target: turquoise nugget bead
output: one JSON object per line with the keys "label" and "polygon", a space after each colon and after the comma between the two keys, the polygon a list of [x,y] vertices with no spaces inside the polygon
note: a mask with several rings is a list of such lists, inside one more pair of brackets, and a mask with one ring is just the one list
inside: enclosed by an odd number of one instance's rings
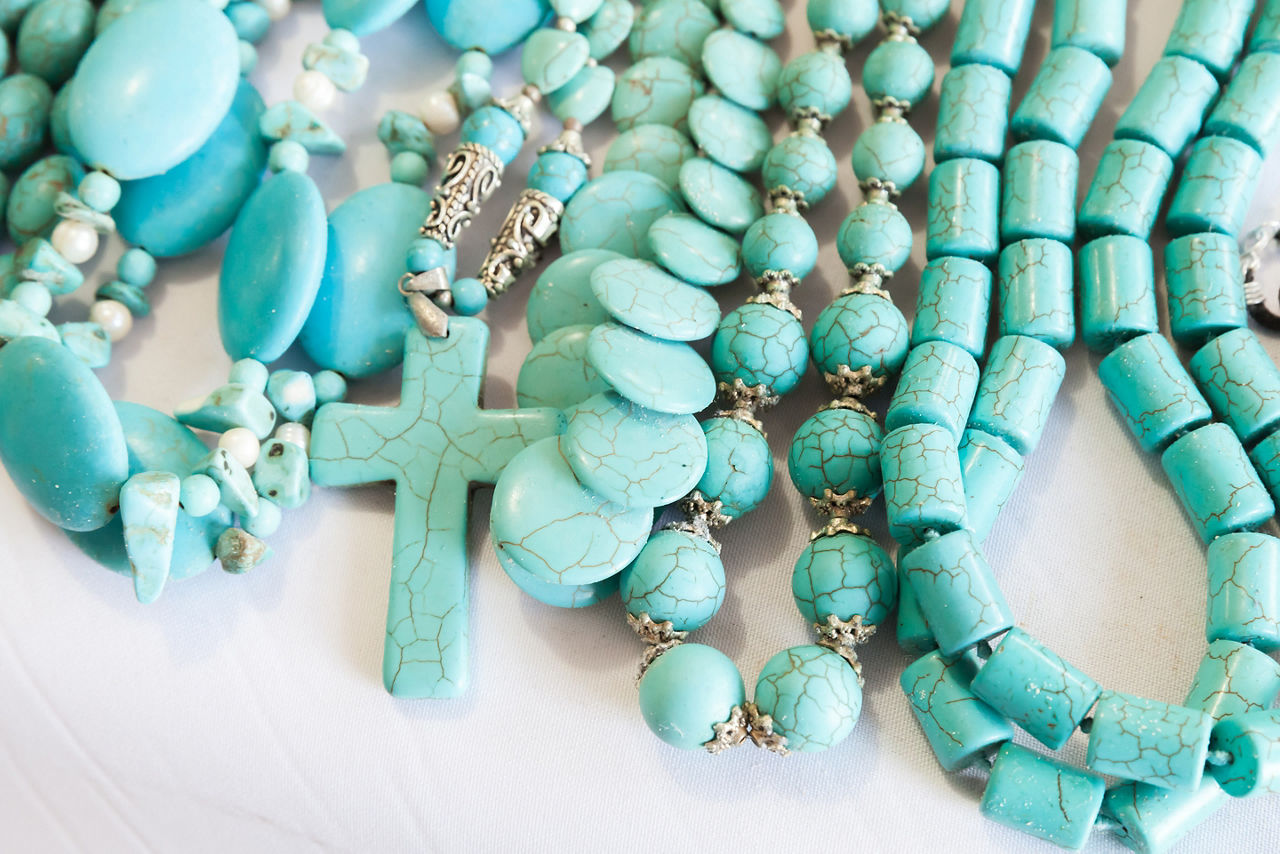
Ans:
{"label": "turquoise nugget bead", "polygon": [[859,265],[879,266],[890,273],[897,271],[909,260],[913,236],[910,224],[896,206],[882,202],[863,202],[844,219],[837,237],[837,248],[844,265],[851,270]]}
{"label": "turquoise nugget bead", "polygon": [[911,349],[885,416],[885,429],[892,430],[909,424],[924,423],[938,425],[950,431],[958,440],[962,432],[977,390],[979,374],[978,366],[971,355],[953,344],[932,341]]}
{"label": "turquoise nugget bead", "polygon": [[771,394],[786,394],[794,388],[804,373],[808,358],[807,340],[802,324],[790,313],[770,305],[747,303],[729,312],[720,323],[713,342],[710,361],[717,381],[732,384],[739,379],[748,387],[763,384]]}
{"label": "turquoise nugget bead", "polygon": [[1065,362],[1057,350],[1035,339],[1024,336],[1006,336],[998,339],[992,347],[970,418],[970,426],[1001,437],[1023,455],[1029,454],[1037,444],[1048,421],[1051,409],[1065,374]]}
{"label": "turquoise nugget bead", "polygon": [[902,192],[911,186],[922,174],[925,163],[925,146],[917,133],[907,122],[891,119],[881,119],[870,126],[860,135],[855,143],[852,156],[852,163],[855,174],[861,183],[874,178],[892,184],[895,190]]}
{"label": "turquoise nugget bead", "polygon": [[1126,235],[1115,235],[1096,239],[1084,245],[1079,252],[1079,282],[1082,310],[1081,324],[1083,337],[1089,349],[1104,353],[1137,336],[1158,331],[1158,319],[1155,295],[1154,262],[1151,248],[1147,241]]}
{"label": "turquoise nugget bead", "polygon": [[814,49],[791,60],[782,68],[777,80],[777,98],[780,106],[793,121],[801,116],[814,112],[821,116],[835,117],[847,108],[852,96],[852,83],[846,64],[840,56],[818,49]]}
{"label": "turquoise nugget bead", "polygon": [[[1191,688],[1183,705],[1206,712],[1216,720],[1270,708],[1280,691],[1280,664],[1266,653],[1246,644],[1222,639],[1211,640],[1193,679]],[[1235,541],[1239,538],[1261,537],[1262,535],[1230,535],[1214,542]],[[1238,539],[1242,546],[1247,539]]]}
{"label": "turquoise nugget bead", "polygon": [[952,66],[958,66],[973,63],[992,65],[1010,75],[1016,74],[1021,62],[1031,22],[1034,0],[969,0],[964,5],[951,54]]}
{"label": "turquoise nugget bead", "polygon": [[736,665],[724,654],[713,648],[699,644],[685,643],[676,646],[657,658],[647,669],[638,686],[640,708],[647,725],[662,740],[680,749],[699,750],[716,736],[714,725],[728,720],[734,707],[745,703],[745,689]]}
{"label": "turquoise nugget bead", "polygon": [[565,208],[559,231],[561,251],[566,254],[587,249],[606,249],[634,258],[648,258],[651,252],[647,236],[650,226],[664,215],[683,210],[679,193],[653,176],[639,172],[616,171],[607,173],[591,181],[574,196]]}
{"label": "turquoise nugget bead", "polygon": [[939,163],[930,176],[926,253],[929,260],[944,256],[956,256],[986,261],[994,258],[999,250],[999,170],[992,164],[979,159],[963,158]]}
{"label": "turquoise nugget bead", "polygon": [[742,254],[748,270],[753,277],[759,278],[769,271],[790,273],[800,280],[811,272],[816,264],[819,250],[817,238],[812,228],[804,218],[787,213],[775,211],[760,218],[747,231],[742,240]]}
{"label": "turquoise nugget bead", "polygon": [[1226,752],[1230,759],[1228,765],[1211,767],[1210,772],[1227,794],[1237,798],[1280,792],[1280,710],[1265,710],[1247,715],[1229,718],[1214,726],[1212,748]]}
{"label": "turquoise nugget bead", "polygon": [[1012,243],[1001,252],[999,263],[999,335],[1020,335],[1033,338],[1060,349],[1068,348],[1075,339],[1075,328],[1072,250],[1068,245],[1055,240],[1033,239]]}
{"label": "turquoise nugget bead", "polygon": [[772,136],[767,125],[757,113],[718,95],[706,95],[696,99],[689,108],[688,125],[693,139],[709,158],[728,168],[740,172],[754,171],[761,166],[767,153],[773,146]]}
{"label": "turquoise nugget bead", "polygon": [[749,35],[729,29],[719,29],[708,36],[702,47],[702,63],[709,82],[726,97],[741,106],[750,110],[764,110],[772,106],[776,98],[781,62],[776,52],[765,43]]}
{"label": "turquoise nugget bead", "polygon": [[1180,236],[1200,232],[1220,232],[1234,237],[1239,234],[1253,197],[1262,163],[1260,154],[1248,145],[1228,137],[1213,136],[1200,139],[1194,144],[1166,219],[1166,225],[1171,235]]}
{"label": "turquoise nugget bead", "polygon": [[771,188],[784,187],[801,196],[806,204],[813,205],[825,198],[836,185],[838,166],[829,146],[821,136],[800,132],[793,132],[771,147],[765,157],[762,167],[762,175],[765,186]]}
{"label": "turquoise nugget bead", "polygon": [[1009,150],[1003,168],[1002,198],[1000,228],[1002,240],[1007,243],[1030,238],[1046,238],[1069,244],[1074,242],[1076,227],[1075,203],[1080,161],[1073,149],[1057,142],[1036,140],[1019,144]]}
{"label": "turquoise nugget bead", "polygon": [[1178,157],[1186,146],[1199,131],[1205,115],[1218,93],[1218,82],[1200,62],[1177,56],[1158,59],[1114,129],[1116,138],[1139,140],[1158,147],[1171,157]]}
{"label": "turquoise nugget bead", "polygon": [[299,507],[308,500],[310,493],[310,482],[306,452],[300,447],[292,443],[278,439],[271,439],[264,443],[252,475],[255,488],[261,496],[268,499],[278,506],[290,509]]}
{"label": "turquoise nugget bead", "polygon": [[1111,66],[1115,65],[1124,52],[1127,6],[1108,0],[1060,0],[1054,4],[1051,44],[1054,48],[1068,45],[1088,50]]}
{"label": "turquoise nugget bead", "polygon": [[1068,46],[1054,48],[1045,59],[1029,90],[1012,117],[1011,128],[1015,138],[1053,140],[1074,148],[1079,146],[1097,114],[1111,84],[1111,73],[1106,63],[1088,50]]}
{"label": "turquoise nugget bead", "polygon": [[725,597],[725,575],[719,553],[706,539],[683,531],[663,530],[653,536],[632,563],[620,574],[619,589],[626,612],[636,618],[646,614],[656,622],[670,621],[675,631],[693,631],[708,623],[720,609]]}
{"label": "turquoise nugget bead", "polygon": [[1002,439],[979,430],[966,429],[962,435],[958,451],[967,505],[967,526],[978,543],[985,541],[1005,504],[1018,484],[1024,469],[1024,458]]}
{"label": "turquoise nugget bead", "polygon": [[279,370],[271,374],[266,387],[267,397],[283,422],[308,422],[316,407],[316,395],[314,381],[310,375],[303,371]]}
{"label": "turquoise nugget bead", "polygon": [[964,258],[944,257],[928,263],[922,272],[911,336],[912,347],[928,341],[945,341],[960,347],[977,359],[981,357],[985,349],[992,281],[991,270],[979,262]]}
{"label": "turquoise nugget bead", "polygon": [[111,340],[99,324],[90,322],[64,323],[57,326],[57,331],[64,345],[91,368],[96,369],[104,367],[109,364],[111,351]]}
{"label": "turquoise nugget bead", "polygon": [[526,320],[530,337],[535,344],[554,330],[573,325],[595,325],[608,320],[610,316],[596,298],[590,286],[590,273],[603,262],[624,257],[606,250],[586,250],[562,256],[547,267],[531,290],[526,310]]}
{"label": "turquoise nugget bead", "polygon": [[650,227],[647,237],[655,260],[676,277],[691,284],[708,287],[730,283],[738,278],[741,268],[741,254],[738,242],[728,235],[704,223],[695,216],[683,213],[671,213],[662,217]]}
{"label": "turquoise nugget bead", "polygon": [[698,0],[658,0],[642,7],[630,31],[629,48],[633,62],[652,57],[662,57],[677,60],[692,68],[699,67],[704,43],[719,25],[715,15],[706,5]]}
{"label": "turquoise nugget bead", "polygon": [[883,622],[896,604],[898,589],[897,573],[893,561],[871,537],[848,533],[837,534],[815,538],[802,550],[794,566],[791,587],[796,606],[806,621],[815,624],[826,624],[829,615],[847,623],[860,616],[865,625],[877,625]]}
{"label": "turquoise nugget bead", "polygon": [[1248,144],[1265,157],[1270,145],[1275,141],[1277,130],[1280,126],[1280,103],[1272,96],[1280,87],[1280,55],[1273,53],[1258,53],[1246,57],[1205,123],[1204,132],[1206,136],[1225,136],[1234,138]]}
{"label": "turquoise nugget bead", "polygon": [[1187,0],[1182,5],[1164,50],[1165,56],[1178,55],[1198,61],[1220,78],[1225,77],[1231,69],[1243,46],[1245,34],[1256,0]]}
{"label": "turquoise nugget bead", "polygon": [[721,11],[727,23],[735,29],[765,40],[774,38],[785,31],[785,14],[778,0],[721,0]]}
{"label": "turquoise nugget bead", "polygon": [[855,43],[867,36],[876,25],[879,15],[877,4],[872,0],[810,0],[806,6],[807,21],[811,29],[815,32],[830,30],[841,36],[849,38]]}
{"label": "turquoise nugget bead", "polygon": [[519,152],[525,142],[525,132],[515,117],[504,109],[495,105],[480,108],[467,117],[461,128],[461,141],[485,146],[501,159],[504,164],[510,164]]}
{"label": "turquoise nugget bead", "polygon": [[937,645],[920,610],[918,600],[912,587],[906,580],[904,575],[899,572],[899,599],[896,626],[896,639],[899,646],[903,651],[918,656],[936,649]]}
{"label": "turquoise nugget bead", "polygon": [[652,175],[670,187],[677,187],[681,168],[685,162],[695,156],[696,150],[688,138],[682,133],[669,126],[657,124],[646,124],[637,126],[620,134],[610,146],[605,155],[603,171],[638,171]]}
{"label": "turquoise nugget bead", "polygon": [[1165,788],[1194,788],[1199,784],[1204,768],[1213,718],[1201,711],[1111,691],[1103,691],[1093,713],[1093,724],[1089,738],[1086,763],[1094,771]]}
{"label": "turquoise nugget bead", "polygon": [[772,483],[773,471],[772,455],[766,439],[758,429],[738,419],[729,417],[712,417],[702,423],[707,442],[708,458],[706,470],[696,488],[710,501],[721,501],[724,515],[736,518],[755,508],[763,501]]}
{"label": "turquoise nugget bead", "polygon": [[621,132],[645,124],[661,124],[683,129],[691,105],[703,92],[704,86],[688,66],[679,61],[665,57],[652,57],[642,60],[626,69],[618,78],[611,105],[611,117]]}
{"label": "turquoise nugget bead", "polygon": [[45,142],[53,96],[48,84],[40,78],[30,74],[17,73],[0,80],[0,119],[4,120],[0,134],[0,168],[8,171],[23,168],[35,158]]}
{"label": "turquoise nugget bead", "polygon": [[928,93],[933,84],[935,71],[934,63],[928,52],[914,40],[903,41],[887,40],[881,42],[869,55],[863,70],[862,81],[868,96],[874,101],[892,98],[908,105],[918,105]]}
{"label": "turquoise nugget bead", "polygon": [[1166,854],[1192,830],[1204,822],[1228,801],[1229,797],[1208,775],[1197,789],[1173,790],[1140,783],[1124,783],[1108,789],[1103,804],[1103,814],[1119,825],[1123,838],[1134,850],[1151,854]]}
{"label": "turquoise nugget bead", "polygon": [[973,681],[972,688],[977,696],[1052,750],[1060,749],[1087,715],[1101,692],[1098,684],[1020,628],[1014,627],[1009,631]]}
{"label": "turquoise nugget bead", "polygon": [[949,771],[965,768],[983,755],[987,749],[1013,739],[1013,727],[972,693],[970,685],[977,668],[976,657],[970,654],[949,658],[936,651],[924,655],[906,668],[900,678],[900,685],[941,766]]}
{"label": "turquoise nugget bead", "polygon": [[693,157],[680,167],[678,186],[691,209],[702,219],[709,224],[735,234],[743,232],[764,214],[761,192],[736,173],[707,158]]}
{"label": "turquoise nugget bead", "polygon": [[1206,636],[1209,641],[1226,640],[1248,644],[1267,653],[1280,649],[1280,541],[1270,535],[1258,533],[1237,533],[1220,537],[1211,543],[1208,550],[1208,580],[1209,588]]}
{"label": "turquoise nugget bead", "polygon": [[822,646],[805,645],[793,647],[778,653],[767,662],[756,680],[755,701],[761,712],[773,718],[774,732],[786,738],[785,747],[791,752],[819,752],[833,747],[849,736],[858,721],[862,706],[862,692],[857,675],[850,664],[840,655]]}
{"label": "turquoise nugget bead", "polygon": [[1212,414],[1206,401],[1195,387],[1172,347],[1162,334],[1152,333],[1134,338],[1116,348],[1101,361],[1098,367],[1099,377],[1111,401],[1144,450],[1161,451],[1176,438],[1210,422]]}
{"label": "turquoise nugget bead", "polygon": [[1275,515],[1275,506],[1260,481],[1239,440],[1227,425],[1215,423],[1196,430],[1173,442],[1161,455],[1162,465],[1198,533],[1206,543],[1225,534],[1256,529]]}
{"label": "turquoise nugget bead", "polygon": [[835,493],[853,492],[860,498],[873,498],[882,490],[882,469],[880,454],[883,436],[880,426],[865,413],[843,408],[821,410],[808,418],[793,435],[788,455],[789,475],[796,489],[806,497],[821,499],[828,489]]}
{"label": "turquoise nugget bead", "polygon": [[580,70],[570,81],[547,96],[547,104],[552,113],[563,122],[574,118],[585,126],[591,123],[608,109],[611,103],[617,77],[612,69],[602,65],[588,65]]}
{"label": "turquoise nugget bead", "polygon": [[[887,432],[880,448],[880,454],[889,532],[899,543],[910,545],[920,542],[932,534],[956,531],[966,525],[966,505],[956,437],[944,427],[932,424],[910,424]],[[935,622],[922,590],[917,586],[917,593],[942,648],[949,653],[962,649],[943,640],[948,630]]]}
{"label": "turquoise nugget bead", "polygon": [[579,157],[563,152],[549,151],[539,154],[530,170],[528,181],[529,188],[539,190],[552,196],[564,204],[588,181],[588,170],[586,165]]}
{"label": "turquoise nugget bead", "polygon": [[842,364],[855,371],[868,366],[873,376],[881,377],[896,373],[904,363],[908,348],[908,333],[905,320],[892,301],[875,295],[855,293],[836,298],[819,315],[810,333],[810,352],[815,365],[821,372],[836,374]]}
{"label": "turquoise nugget bead", "polygon": [[1230,426],[1245,445],[1251,445],[1280,424],[1280,372],[1255,334],[1246,327],[1227,332],[1211,341],[1193,355],[1188,368],[1214,411]]}
{"label": "turquoise nugget bead", "polygon": [[941,87],[937,125],[934,143],[935,160],[940,163],[954,158],[976,158],[998,163],[1004,154],[1006,131],[1008,126],[1012,81],[1006,73],[989,65],[976,64],[953,67],[945,74]]}
{"label": "turquoise nugget bead", "polygon": [[589,55],[589,43],[583,35],[553,27],[543,27],[533,32],[524,42],[521,59],[521,70],[525,81],[545,94],[553,93],[569,83],[586,65]]}
{"label": "turquoise nugget bead", "polygon": [[930,29],[946,15],[950,7],[950,0],[881,0],[880,6],[883,12],[896,14],[903,17],[909,18],[916,27],[923,31]]}
{"label": "turquoise nugget bead", "polygon": [[94,38],[95,7],[87,0],[39,0],[24,16],[17,35],[15,55],[21,68],[44,79],[53,86],[61,85],[72,76],[81,58]]}
{"label": "turquoise nugget bead", "polygon": [[591,50],[591,57],[599,61],[606,59],[626,40],[631,30],[635,16],[635,6],[628,0],[604,0],[598,9],[580,30],[588,37]]}
{"label": "turquoise nugget bead", "polygon": [[1171,335],[1177,342],[1186,346],[1199,346],[1208,340],[1236,328],[1245,327],[1248,322],[1238,245],[1235,239],[1225,235],[1205,233],[1191,235],[1170,241],[1164,250]]}
{"label": "turquoise nugget bead", "polygon": [[980,804],[981,813],[988,819],[1068,849],[1080,849],[1086,845],[1100,810],[1105,792],[1105,784],[1102,778],[1041,755],[1015,744],[1005,743],[998,752]]}
{"label": "turquoise nugget bead", "polygon": [[1087,238],[1111,234],[1128,234],[1144,239],[1148,238],[1173,171],[1171,156],[1155,146],[1135,139],[1116,139],[1107,145],[1101,157],[1091,185],[1079,212],[1078,226]]}
{"label": "turquoise nugget bead", "polygon": [[955,531],[931,540],[900,557],[900,569],[913,588],[923,614],[942,654],[954,655],[1011,628],[1013,624],[1012,614],[990,567],[968,531]]}

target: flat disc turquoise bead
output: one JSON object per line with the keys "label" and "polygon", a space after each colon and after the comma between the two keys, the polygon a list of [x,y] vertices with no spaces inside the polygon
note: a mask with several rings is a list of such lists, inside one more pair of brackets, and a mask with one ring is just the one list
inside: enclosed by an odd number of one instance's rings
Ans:
{"label": "flat disc turquoise bead", "polygon": [[652,508],[625,508],[610,502],[584,488],[575,477],[562,450],[560,437],[551,437],[532,444],[509,463],[495,485],[491,513],[491,532],[497,551],[540,580],[562,584],[590,584],[617,574],[638,554],[648,538],[653,517]]}
{"label": "flat disc turquoise bead", "polygon": [[283,355],[301,331],[319,289],[325,265],[327,226],[323,199],[313,181],[305,174],[285,170],[264,183],[250,198],[237,218],[225,255],[219,285],[219,323],[224,347],[233,360],[251,357],[268,364]]}
{"label": "flat disc turquoise bead", "polygon": [[708,287],[730,283],[738,278],[741,266],[738,242],[728,235],[706,224],[692,214],[674,213],[662,217],[651,226],[648,235],[651,250],[656,261],[678,278],[693,285]]}
{"label": "flat disc turquoise bead", "polygon": [[704,222],[734,234],[742,233],[765,213],[760,193],[740,175],[707,158],[693,157],[681,166],[679,174],[679,189],[690,207]]}
{"label": "flat disc turquoise bead", "polygon": [[619,130],[628,130],[641,124],[660,124],[683,128],[691,103],[704,92],[704,85],[687,65],[677,60],[665,57],[651,57],[639,61],[622,72],[615,87],[611,108],[611,115]]}
{"label": "flat disc turquoise bead", "polygon": [[710,83],[735,103],[750,110],[764,110],[772,105],[776,97],[781,62],[776,52],[761,40],[728,28],[718,30],[707,37],[702,49],[702,63]]}
{"label": "flat disc turquoise bead", "polygon": [[808,359],[807,339],[802,324],[790,313],[768,304],[747,303],[730,311],[721,322],[712,345],[711,364],[717,381],[731,384],[740,379],[748,386],[765,385],[771,394],[786,394],[794,388],[804,373]]}
{"label": "flat disc turquoise bead", "polygon": [[26,72],[37,75],[53,86],[60,85],[72,76],[78,63],[94,37],[95,7],[87,0],[39,0],[24,17],[16,38],[15,53],[20,67]]}
{"label": "flat disc turquoise bead", "polygon": [[806,420],[793,436],[788,456],[788,468],[791,479],[797,490],[809,498],[823,498],[825,490],[830,489],[835,493],[854,492],[860,498],[875,498],[882,489],[880,454],[883,434],[877,422],[864,413],[849,409],[833,408],[819,411]]}
{"label": "flat disc turquoise bead", "polygon": [[680,281],[651,262],[628,258],[607,262],[596,268],[591,275],[592,290],[602,306],[617,320],[646,334],[669,341],[691,341],[707,337],[714,331],[720,319],[719,305],[706,291]]}
{"label": "flat disc turquoise bead", "polygon": [[531,340],[536,344],[554,330],[573,325],[595,325],[607,321],[610,315],[596,298],[591,286],[591,274],[601,264],[626,257],[618,253],[602,249],[588,249],[564,255],[552,262],[540,276],[531,290],[526,309],[526,321]]}
{"label": "flat disc turquoise bead", "polygon": [[696,154],[696,149],[685,134],[667,125],[645,124],[636,126],[620,134],[610,146],[604,160],[603,171],[635,171],[647,173],[657,178],[670,187],[676,187],[682,165]]}
{"label": "flat disc turquoise bead", "polygon": [[752,35],[760,39],[767,40],[782,34],[785,28],[785,14],[778,0],[720,0],[721,12],[729,24],[735,29]]}
{"label": "flat disc turquoise bead", "polygon": [[650,226],[663,215],[684,209],[678,194],[653,176],[639,172],[616,171],[607,173],[592,181],[576,194],[566,207],[560,226],[560,247],[565,254],[585,249],[608,249],[629,257],[647,259],[651,256],[647,235]]}
{"label": "flat disc turquoise bead", "polygon": [[778,653],[768,661],[757,679],[755,701],[761,712],[773,718],[774,732],[786,738],[786,749],[795,752],[818,752],[834,746],[848,737],[857,723],[862,707],[862,691],[852,666],[840,655],[824,647],[804,644]]}
{"label": "flat disc turquoise bead", "polygon": [[591,57],[599,61],[608,57],[626,40],[632,27],[635,15],[635,8],[629,0],[604,0],[597,11],[580,30],[587,36],[591,51]]}
{"label": "flat disc turquoise bead", "polygon": [[656,622],[670,621],[676,631],[692,631],[708,623],[722,606],[725,593],[724,569],[718,552],[706,539],[684,531],[662,530],[652,537],[633,563],[624,570],[619,579],[619,588],[626,612],[636,617],[646,614]]}
{"label": "flat disc turquoise bead", "polygon": [[638,684],[639,705],[647,725],[663,741],[680,749],[699,750],[715,737],[714,724],[728,721],[734,707],[745,703],[745,689],[736,665],[726,656],[714,648],[699,644],[683,643],[660,655],[648,668]]}
{"label": "flat disc turquoise bead", "polygon": [[446,42],[458,50],[479,49],[491,55],[499,55],[519,43],[547,18],[550,9],[545,0],[425,0],[428,16],[432,25]]}
{"label": "flat disc turquoise bead", "polygon": [[704,42],[718,27],[719,23],[713,11],[700,0],[657,0],[643,6],[632,27],[628,46],[634,62],[650,57],[665,57],[677,60],[692,68],[699,67]]}
{"label": "flat disc turquoise bead", "polygon": [[608,389],[609,385],[587,361],[587,343],[592,327],[587,325],[572,325],[553,330],[535,344],[525,359],[518,376],[516,386],[517,402],[521,407],[541,406],[567,410]]}
{"label": "flat disc turquoise bead", "polygon": [[525,40],[521,57],[521,69],[525,81],[545,94],[553,93],[568,83],[585,67],[589,56],[589,43],[582,34],[551,27],[544,27],[535,31]]}
{"label": "flat disc turquoise bead", "polygon": [[74,158],[64,155],[51,155],[32,164],[14,183],[9,193],[5,219],[10,236],[20,244],[31,237],[48,237],[59,218],[55,209],[57,197],[64,192],[73,194],[84,175],[84,170]]}
{"label": "flat disc turquoise bead", "polygon": [[700,356],[686,344],[661,340],[614,323],[607,323],[594,328],[590,334],[587,347],[587,359],[605,381],[626,398],[647,408],[671,414],[690,414],[698,412],[710,404],[715,397],[716,385],[712,373]]}
{"label": "flat disc turquoise bead", "polygon": [[734,171],[748,172],[759,168],[773,143],[769,128],[758,114],[718,95],[706,95],[696,99],[689,108],[688,121],[692,138],[711,159]]}
{"label": "flat disc turquoise bead", "polygon": [[861,616],[865,625],[877,625],[883,622],[897,602],[898,582],[897,571],[893,561],[871,537],[848,533],[839,533],[832,536],[821,536],[804,547],[794,567],[791,587],[796,606],[804,618],[811,623],[826,623],[827,617],[833,615],[845,622],[852,621],[855,616]]}
{"label": "flat disc turquoise bead", "polygon": [[202,0],[168,0],[162,3],[145,3],[123,17],[96,39],[84,56],[70,85],[69,122],[72,140],[89,165],[102,168],[120,180],[130,180],[163,173],[196,152],[213,133],[230,107],[240,80],[238,37],[226,16]]}
{"label": "flat disc turquoise bead", "polygon": [[875,377],[897,373],[905,362],[908,346],[908,329],[902,314],[891,301],[877,296],[856,293],[836,298],[818,317],[810,334],[810,352],[815,365],[823,372],[836,374],[840,365],[846,365],[855,371],[866,365]]}
{"label": "flat disc turquoise bead", "polygon": [[557,89],[548,96],[547,103],[553,114],[562,121],[575,119],[585,126],[591,123],[609,108],[615,86],[616,78],[614,71],[606,66],[590,65],[579,70],[570,81]]}
{"label": "flat disc turquoise bead", "polygon": [[53,94],[45,81],[31,74],[17,73],[0,80],[0,168],[9,171],[23,167],[33,160],[44,144],[53,98]]}
{"label": "flat disc turquoise bead", "polygon": [[502,551],[496,551],[498,562],[509,578],[525,593],[543,604],[561,608],[579,608],[588,607],[605,600],[618,591],[620,575],[613,575],[599,581],[583,584],[559,584],[545,581],[519,566]]}
{"label": "flat disc turquoise bead", "polygon": [[117,512],[118,491],[128,476],[128,457],[122,425],[108,394],[89,367],[59,343],[40,337],[28,336],[11,341],[0,349],[0,459],[17,488],[39,513],[61,528],[77,531],[93,531],[106,525]]}
{"label": "flat disc turquoise bead", "polygon": [[773,477],[773,465],[772,454],[767,441],[760,431],[741,420],[729,417],[712,417],[702,423],[707,442],[708,458],[706,470],[696,488],[709,500],[722,502],[722,513],[733,518],[738,517],[758,506],[768,493]]}

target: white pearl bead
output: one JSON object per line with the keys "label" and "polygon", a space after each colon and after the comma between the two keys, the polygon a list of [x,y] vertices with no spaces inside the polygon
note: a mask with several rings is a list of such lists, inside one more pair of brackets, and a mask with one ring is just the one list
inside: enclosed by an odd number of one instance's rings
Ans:
{"label": "white pearl bead", "polygon": [[310,433],[307,427],[300,423],[292,422],[286,422],[277,428],[274,435],[279,440],[292,443],[302,448],[305,452],[309,453]]}
{"label": "white pearl bead", "polygon": [[322,112],[332,106],[337,96],[337,90],[333,82],[321,72],[316,70],[308,70],[300,73],[294,83],[293,92],[295,99],[314,112]]}
{"label": "white pearl bead", "polygon": [[267,13],[270,20],[274,22],[283,19],[289,12],[291,8],[291,0],[257,0]]}
{"label": "white pearl bead", "polygon": [[251,468],[257,461],[260,451],[260,443],[252,431],[242,427],[235,427],[222,434],[218,442],[218,447],[226,451],[243,466],[247,469]]}
{"label": "white pearl bead", "polygon": [[119,342],[128,335],[132,328],[133,318],[128,308],[116,300],[97,300],[91,308],[89,314],[89,320],[101,326],[113,343]]}
{"label": "white pearl bead", "polygon": [[55,250],[68,261],[73,264],[82,264],[90,260],[97,252],[99,241],[98,232],[87,224],[69,219],[62,219],[52,231],[51,242]]}
{"label": "white pearl bead", "polygon": [[438,90],[428,94],[417,107],[419,116],[434,135],[441,136],[452,134],[460,127],[461,117],[456,100],[452,93],[444,90]]}

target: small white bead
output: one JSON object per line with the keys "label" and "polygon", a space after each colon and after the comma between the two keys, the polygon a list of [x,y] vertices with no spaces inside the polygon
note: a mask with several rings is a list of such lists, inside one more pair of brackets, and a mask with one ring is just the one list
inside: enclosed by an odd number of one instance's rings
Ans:
{"label": "small white bead", "polygon": [[218,447],[226,451],[243,466],[247,469],[251,468],[257,461],[260,451],[260,443],[252,431],[242,427],[235,427],[222,434],[218,442]]}
{"label": "small white bead", "polygon": [[333,82],[321,72],[316,70],[308,70],[300,73],[294,83],[293,92],[295,99],[314,112],[322,112],[332,106],[337,96],[337,90]]}
{"label": "small white bead", "polygon": [[99,241],[97,230],[87,224],[68,219],[62,219],[52,231],[51,242],[55,250],[68,261],[73,264],[82,264],[90,260],[97,252]]}
{"label": "small white bead", "polygon": [[446,90],[438,90],[430,93],[422,100],[418,107],[419,116],[430,131],[437,136],[449,135],[457,130],[461,122],[460,112],[454,95]]}
{"label": "small white bead", "polygon": [[257,0],[267,13],[270,20],[274,22],[282,19],[290,12],[291,6],[291,0]]}
{"label": "small white bead", "polygon": [[309,453],[310,433],[307,427],[300,423],[292,422],[286,422],[277,428],[274,435],[279,440],[292,443],[302,448],[305,452]]}
{"label": "small white bead", "polygon": [[133,318],[128,308],[116,300],[97,300],[91,308],[89,314],[89,320],[101,326],[113,343],[119,342],[128,335],[132,328]]}

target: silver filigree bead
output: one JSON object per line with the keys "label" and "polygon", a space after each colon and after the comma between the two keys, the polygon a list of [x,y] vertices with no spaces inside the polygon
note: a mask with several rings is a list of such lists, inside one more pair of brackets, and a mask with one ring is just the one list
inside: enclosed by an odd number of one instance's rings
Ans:
{"label": "silver filigree bead", "polygon": [[473,143],[462,143],[448,156],[443,177],[433,196],[429,214],[420,231],[423,236],[434,239],[447,249],[454,247],[462,230],[468,226],[483,204],[500,185],[505,164],[490,148]]}
{"label": "silver filigree bead", "polygon": [[516,282],[521,272],[534,266],[539,262],[542,250],[555,234],[564,211],[564,205],[558,199],[540,190],[526,188],[513,204],[495,237],[481,267],[478,277],[492,298],[499,297]]}

